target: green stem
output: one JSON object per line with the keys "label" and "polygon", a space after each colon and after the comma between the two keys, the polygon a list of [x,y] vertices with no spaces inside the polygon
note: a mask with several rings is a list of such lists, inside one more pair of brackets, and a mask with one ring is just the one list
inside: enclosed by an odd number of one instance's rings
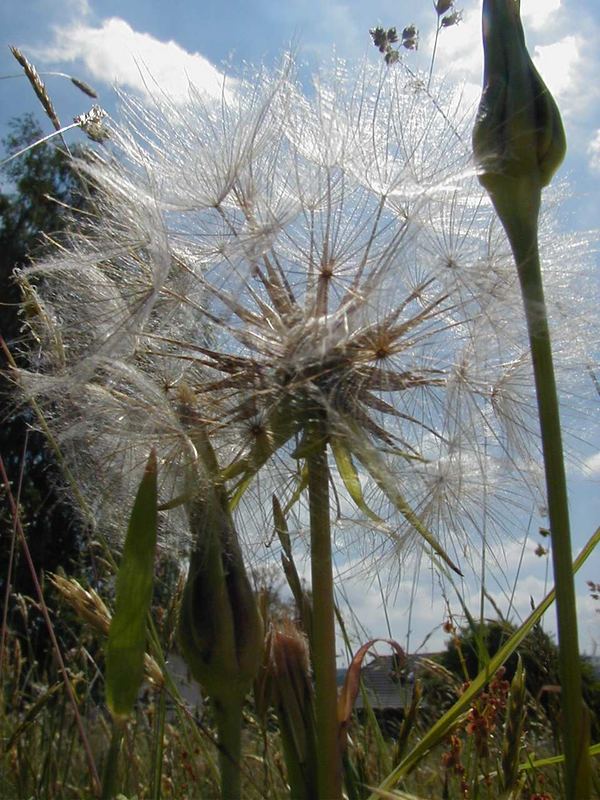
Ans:
{"label": "green stem", "polygon": [[312,627],[312,650],[315,681],[315,696],[318,756],[318,777],[319,797],[323,800],[339,800],[341,796],[341,766],[338,741],[335,628],[335,612],[330,517],[329,482],[329,472],[327,460],[325,426],[319,419],[310,424],[310,440],[313,446],[307,458],[311,543],[311,571],[313,604]]}
{"label": "green stem", "polygon": [[121,744],[125,730],[124,722],[113,717],[112,724],[111,740],[105,763],[103,772],[102,785],[101,800],[113,800],[117,793],[118,789],[118,767]]}
{"label": "green stem", "polygon": [[543,450],[556,596],[562,707],[567,800],[584,800],[589,797],[589,770],[586,766],[586,752],[588,744],[583,716],[581,674],[578,641],[576,604],[573,572],[568,503],[558,399],[552,357],[551,342],[544,296],[538,246],[538,217],[542,191],[534,189],[527,180],[516,181],[513,195],[493,196],[494,203],[506,230],[516,262],[526,315],[534,373]]}
{"label": "green stem", "polygon": [[219,759],[221,778],[221,800],[241,800],[241,740],[243,700],[233,697],[231,702],[226,705],[220,702],[214,701],[214,711],[218,734],[219,750]]}
{"label": "green stem", "polygon": [[165,729],[166,713],[166,690],[163,685],[160,690],[156,699],[156,715],[154,735],[154,742],[152,764],[152,772],[151,795],[152,800],[161,800],[162,784],[162,770],[164,754]]}

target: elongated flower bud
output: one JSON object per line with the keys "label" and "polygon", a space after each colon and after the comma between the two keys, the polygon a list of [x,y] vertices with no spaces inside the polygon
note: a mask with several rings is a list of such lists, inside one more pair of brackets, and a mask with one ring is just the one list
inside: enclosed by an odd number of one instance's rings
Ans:
{"label": "elongated flower bud", "polygon": [[182,652],[194,677],[218,705],[227,706],[233,701],[241,702],[258,672],[262,656],[263,628],[255,597],[247,575],[237,533],[231,515],[227,494],[219,479],[217,460],[200,418],[192,404],[186,387],[181,387],[179,412],[182,422],[190,429],[198,457],[196,468],[190,468],[189,482],[191,496],[187,504],[187,513],[195,541],[180,611],[178,634]]}
{"label": "elongated flower bud", "polygon": [[308,644],[304,636],[289,621],[281,630],[271,629],[268,636],[266,677],[270,687],[270,696],[278,717],[292,799],[297,800],[309,800],[317,795],[317,751],[313,692],[309,666]]}
{"label": "elongated flower bud", "polygon": [[190,521],[196,533],[196,545],[191,557],[188,579],[183,594],[179,623],[179,640],[183,653],[194,677],[214,700],[221,701],[235,695],[242,696],[248,691],[260,664],[262,645],[262,625],[253,592],[247,576],[235,529],[224,499],[215,487],[207,487],[205,492],[189,504]]}
{"label": "elongated flower bud", "polygon": [[517,2],[513,0],[483,0],[484,86],[473,134],[473,148],[476,161],[481,171],[480,181],[490,193],[496,191],[504,177],[533,179],[540,188],[546,186],[564,158],[566,147],[565,135],[559,111],[554,100],[532,62],[527,50]]}

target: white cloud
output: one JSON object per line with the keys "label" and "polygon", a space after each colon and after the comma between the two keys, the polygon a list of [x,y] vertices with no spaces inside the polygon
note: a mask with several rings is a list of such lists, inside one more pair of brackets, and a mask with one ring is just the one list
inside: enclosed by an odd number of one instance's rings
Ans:
{"label": "white cloud", "polygon": [[521,5],[521,16],[526,27],[530,27],[535,30],[539,31],[553,22],[556,12],[560,10],[561,6],[561,0],[522,0]]}
{"label": "white cloud", "polygon": [[[596,133],[595,137],[590,144],[588,150],[590,157],[590,167],[595,170],[600,171],[600,128]],[[586,476],[593,477],[600,475],[600,451],[585,460],[583,464],[584,472]]]}
{"label": "white cloud", "polygon": [[582,37],[575,35],[569,35],[556,42],[543,46],[536,46],[533,55],[533,60],[549,89],[555,97],[568,101],[569,97],[579,94],[578,88],[581,78],[581,49],[584,43]]}
{"label": "white cloud", "polygon": [[[436,59],[435,74],[442,74],[451,73],[476,84],[479,92],[482,74],[483,54],[481,39],[481,15],[479,9],[473,9],[464,13],[462,21],[456,25],[442,30],[439,36]],[[428,37],[425,48],[427,52],[432,52],[434,31]]]}
{"label": "white cloud", "polygon": [[[150,96],[155,91],[167,91],[174,100],[186,98],[189,82],[213,96],[220,96],[223,86],[224,75],[199,53],[190,53],[173,41],[163,42],[149,34],[136,31],[123,19],[114,17],[103,21],[98,28],[79,21],[73,25],[56,27],[54,42],[48,46],[35,49],[35,57],[46,62],[62,62],[83,61],[94,80],[110,84],[118,83],[122,87]],[[87,6],[86,0],[79,0],[84,13]]]}

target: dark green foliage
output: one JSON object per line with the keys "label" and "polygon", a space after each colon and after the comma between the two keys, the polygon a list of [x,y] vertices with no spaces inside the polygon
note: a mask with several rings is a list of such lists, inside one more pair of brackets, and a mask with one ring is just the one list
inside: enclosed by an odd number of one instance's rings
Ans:
{"label": "dark green foliage", "polygon": [[[526,688],[530,696],[541,704],[550,719],[554,719],[559,710],[559,705],[556,687],[560,686],[558,666],[558,648],[553,638],[537,624],[524,640],[517,652],[512,655],[506,663],[506,679],[512,682],[520,656],[526,676]],[[465,628],[449,641],[446,651],[438,658],[441,663],[461,680],[472,679],[485,665],[487,659],[496,653],[516,629],[511,623],[499,620],[491,620],[481,625]],[[600,683],[588,661],[582,658],[583,697],[591,712],[593,735],[596,739],[600,729]],[[464,674],[463,663],[468,674]],[[554,687],[549,690],[545,687]]]}
{"label": "dark green foliage", "polygon": [[[18,364],[28,344],[23,337],[18,309],[21,295],[13,279],[14,270],[27,264],[29,257],[41,254],[47,245],[42,233],[58,239],[67,224],[64,206],[81,206],[80,183],[63,152],[48,143],[34,148],[3,167],[0,197],[0,333]],[[81,547],[81,529],[68,501],[56,488],[60,481],[58,469],[48,452],[42,435],[30,429],[34,421],[32,412],[18,403],[12,388],[5,352],[0,351],[0,451],[15,495],[22,463],[24,478],[20,499],[21,520],[27,536],[34,563],[39,571],[54,570],[61,566],[71,573]],[[7,153],[14,152],[39,139],[44,134],[32,114],[27,114],[12,121],[9,133],[3,143]],[[8,557],[13,530],[13,521],[4,493],[0,488],[0,606],[3,605],[8,569]],[[33,593],[30,575],[17,546],[17,558],[11,581],[14,591],[29,595]],[[35,641],[39,622],[31,618],[27,637]]]}
{"label": "dark green foliage", "polygon": [[[0,195],[0,295],[2,302],[0,309],[0,331],[9,345],[19,336],[19,325],[16,308],[21,298],[12,278],[13,270],[25,264],[31,255],[39,255],[44,245],[41,233],[53,236],[65,228],[64,205],[80,205],[79,192],[79,182],[64,152],[50,144],[41,144],[2,168],[3,191]],[[10,125],[10,131],[3,141],[5,151],[10,154],[43,137],[43,132],[31,113],[13,120]]]}

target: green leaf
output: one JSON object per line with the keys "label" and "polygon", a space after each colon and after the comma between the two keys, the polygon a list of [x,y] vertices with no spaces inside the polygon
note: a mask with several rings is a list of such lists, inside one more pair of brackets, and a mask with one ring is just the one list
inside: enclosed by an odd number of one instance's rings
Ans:
{"label": "green leaf", "polygon": [[349,449],[341,439],[336,437],[331,437],[329,443],[341,478],[352,500],[361,511],[372,520],[378,523],[383,523],[383,520],[373,511],[369,507],[365,501],[360,482],[359,476],[353,461]]}
{"label": "green leaf", "polygon": [[110,626],[106,654],[106,686],[107,704],[112,714],[118,717],[130,715],[143,678],[144,660],[146,645],[146,619],[150,606],[152,594],[157,531],[157,471],[156,452],[152,449],[134,503],[116,582],[116,607]]}
{"label": "green leaf", "polygon": [[[520,764],[519,771],[526,771],[538,769],[563,763],[565,759],[564,754],[533,760]],[[590,757],[600,756],[600,743],[589,746],[588,752]]]}

